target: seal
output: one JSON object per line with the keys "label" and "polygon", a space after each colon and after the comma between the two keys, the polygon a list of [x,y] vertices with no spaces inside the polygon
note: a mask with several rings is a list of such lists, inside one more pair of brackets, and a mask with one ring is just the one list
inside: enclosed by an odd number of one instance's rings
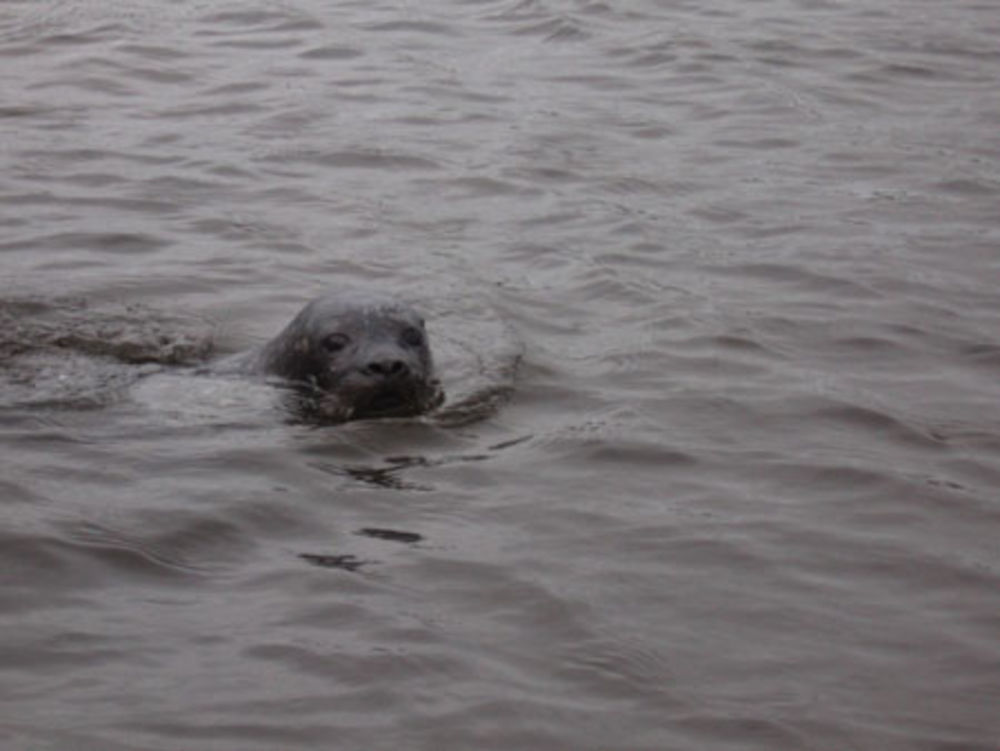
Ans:
{"label": "seal", "polygon": [[369,292],[349,290],[330,292],[309,302],[275,338],[263,345],[250,362],[253,371],[285,379],[307,398],[306,404],[326,420],[343,421],[364,418],[406,416],[421,414],[441,404],[444,394],[434,374],[433,361],[423,318],[410,306],[392,297]]}

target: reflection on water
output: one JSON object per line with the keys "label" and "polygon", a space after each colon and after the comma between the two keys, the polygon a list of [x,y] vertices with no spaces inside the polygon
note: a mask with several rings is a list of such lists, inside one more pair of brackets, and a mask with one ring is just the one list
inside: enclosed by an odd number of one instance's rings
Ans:
{"label": "reflection on water", "polygon": [[[997,720],[1000,433],[998,143],[996,12],[983,2],[594,2],[584,0],[376,3],[259,0],[251,3],[17,2],[0,5],[0,326],[0,438],[3,442],[0,615],[1,746],[118,751],[399,747],[417,749],[995,749]],[[209,378],[184,367],[270,338],[305,301],[330,286],[357,283],[402,295],[425,313],[449,404],[436,416],[319,427],[288,420],[270,386]]]}

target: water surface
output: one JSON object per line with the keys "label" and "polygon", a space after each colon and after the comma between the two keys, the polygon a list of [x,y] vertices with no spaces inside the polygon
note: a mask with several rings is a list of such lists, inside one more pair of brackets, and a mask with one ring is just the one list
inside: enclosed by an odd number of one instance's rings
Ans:
{"label": "water surface", "polygon": [[[1000,734],[1000,211],[1000,11],[987,2],[576,0],[47,2],[0,6],[0,300],[4,304],[0,558],[0,745],[8,749],[216,751],[332,748],[473,749],[995,750]],[[309,296],[345,282],[396,292],[424,309],[451,394],[493,393],[498,408],[477,421],[373,421],[323,428],[292,423],[247,389],[212,389],[174,364],[122,363],[121,353],[60,343],[60,330],[127,308],[171,342],[204,343],[203,322],[220,357],[272,336]]]}

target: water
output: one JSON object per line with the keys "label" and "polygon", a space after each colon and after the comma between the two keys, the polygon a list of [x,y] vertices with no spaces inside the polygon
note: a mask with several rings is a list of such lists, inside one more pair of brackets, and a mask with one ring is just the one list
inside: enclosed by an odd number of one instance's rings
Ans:
{"label": "water", "polygon": [[[34,310],[64,311],[73,325],[125,305],[181,342],[208,321],[220,356],[268,338],[311,296],[332,284],[363,284],[403,295],[425,310],[450,394],[492,393],[499,409],[479,419],[371,421],[324,429],[290,423],[263,401],[176,370],[107,382],[129,369],[106,354],[47,348],[7,373],[0,414],[4,524],[0,528],[0,747],[137,751],[320,749],[872,749],[997,749],[1000,705],[1000,167],[1000,10],[988,2],[790,0],[602,3],[582,0],[143,2],[7,2],[0,9],[0,298],[32,332]],[[30,399],[69,380],[74,399]]]}

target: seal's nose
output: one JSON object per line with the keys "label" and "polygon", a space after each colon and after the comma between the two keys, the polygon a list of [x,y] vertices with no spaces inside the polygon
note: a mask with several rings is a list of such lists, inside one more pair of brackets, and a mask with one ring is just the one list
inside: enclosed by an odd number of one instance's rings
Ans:
{"label": "seal's nose", "polygon": [[394,380],[404,378],[409,374],[409,368],[403,360],[393,359],[384,359],[370,362],[361,369],[364,374],[380,380]]}

